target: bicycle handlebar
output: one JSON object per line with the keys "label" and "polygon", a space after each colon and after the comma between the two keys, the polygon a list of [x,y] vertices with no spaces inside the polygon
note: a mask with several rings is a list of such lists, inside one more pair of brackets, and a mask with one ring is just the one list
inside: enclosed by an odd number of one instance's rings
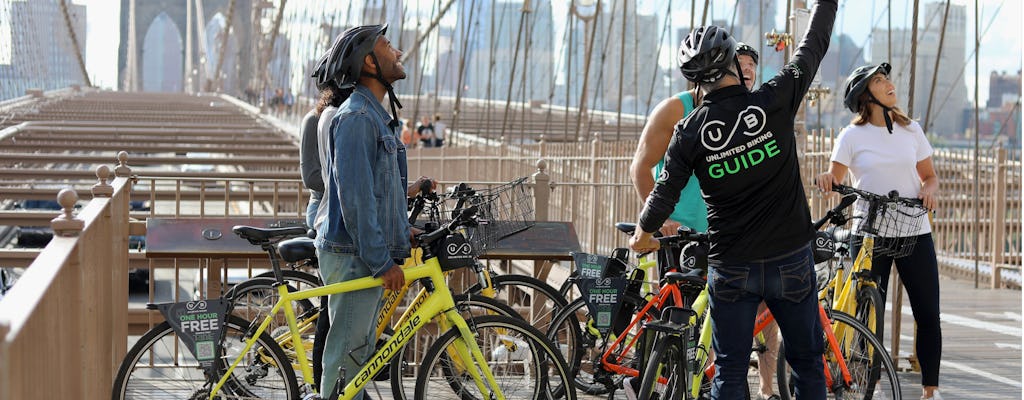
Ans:
{"label": "bicycle handlebar", "polygon": [[409,223],[412,224],[417,220],[424,207],[427,200],[435,201],[439,197],[432,191],[433,185],[431,181],[423,181],[420,185],[420,190],[413,202],[412,209],[409,216]]}
{"label": "bicycle handlebar", "polygon": [[923,207],[923,200],[916,198],[899,197],[899,191],[893,190],[886,195],[882,195],[851,187],[839,184],[833,184],[833,191],[837,192],[845,196],[855,195],[869,201],[875,201],[883,203],[896,203],[918,207]]}
{"label": "bicycle handlebar", "polygon": [[417,240],[422,248],[435,241],[444,237],[461,226],[472,224],[475,216],[478,210],[478,206],[471,206],[457,211],[457,215],[449,223],[442,226],[435,231],[421,234],[417,236]]}
{"label": "bicycle handlebar", "polygon": [[[656,239],[659,243],[662,249],[673,247],[677,247],[688,242],[698,242],[707,243],[709,239],[707,232],[698,232],[691,228],[684,226],[680,226],[677,231],[677,235],[661,236],[660,237],[658,232],[654,233]],[[637,254],[637,258],[641,258],[651,253],[652,252],[647,252],[643,253]]]}

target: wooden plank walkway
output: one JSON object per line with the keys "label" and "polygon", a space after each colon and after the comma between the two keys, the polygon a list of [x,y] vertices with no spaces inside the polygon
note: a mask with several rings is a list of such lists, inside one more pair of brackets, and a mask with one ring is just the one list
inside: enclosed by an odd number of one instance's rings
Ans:
{"label": "wooden plank walkway", "polygon": [[[955,280],[943,277],[940,281],[941,321],[943,332],[943,356],[940,372],[940,389],[945,399],[1019,399],[1022,395],[1022,299],[1020,291],[1003,289],[974,288],[973,281]],[[908,299],[904,298],[903,315],[903,328],[900,334],[900,367],[910,367],[907,359],[913,347],[913,321]],[[916,399],[920,392],[920,373],[906,372],[900,375],[904,399]],[[885,341],[889,344],[889,331]]]}

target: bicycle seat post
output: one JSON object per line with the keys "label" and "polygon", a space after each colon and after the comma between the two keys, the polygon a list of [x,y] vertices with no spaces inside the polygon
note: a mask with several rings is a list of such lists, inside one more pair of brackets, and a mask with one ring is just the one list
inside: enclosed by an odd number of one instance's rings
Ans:
{"label": "bicycle seat post", "polygon": [[285,285],[283,274],[280,267],[280,263],[276,248],[273,243],[267,241],[261,244],[261,248],[268,253],[268,254],[275,279],[275,286]]}

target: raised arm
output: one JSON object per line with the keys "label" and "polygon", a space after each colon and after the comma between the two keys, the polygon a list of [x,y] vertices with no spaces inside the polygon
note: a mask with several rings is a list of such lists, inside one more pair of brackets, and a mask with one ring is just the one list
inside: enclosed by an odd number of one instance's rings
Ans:
{"label": "raised arm", "polygon": [[837,0],[817,0],[814,5],[808,28],[798,46],[790,62],[774,77],[761,87],[776,93],[776,98],[780,101],[788,102],[787,107],[794,112],[798,109],[817,72],[821,62],[827,51],[829,46],[837,9]]}
{"label": "raised arm", "polygon": [[684,108],[681,102],[674,98],[668,98],[659,103],[649,117],[647,122],[643,129],[638,146],[630,166],[630,175],[635,189],[641,201],[645,201],[655,187],[655,179],[652,170],[664,156],[669,145],[675,125],[683,114]]}

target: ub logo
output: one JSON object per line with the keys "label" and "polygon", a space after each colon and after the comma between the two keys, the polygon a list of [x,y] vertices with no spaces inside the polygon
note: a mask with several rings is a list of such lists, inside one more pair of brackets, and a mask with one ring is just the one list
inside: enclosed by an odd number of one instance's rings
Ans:
{"label": "ub logo", "polygon": [[447,246],[446,250],[449,255],[467,255],[471,253],[472,249],[469,243],[452,243]]}
{"label": "ub logo", "polygon": [[766,113],[759,106],[749,106],[737,115],[737,118],[731,130],[726,134],[723,129],[726,126],[725,122],[714,120],[706,122],[700,127],[701,137],[701,141],[705,148],[711,151],[718,151],[724,149],[729,143],[738,130],[742,132],[745,136],[755,136],[761,133],[764,128],[766,119]]}
{"label": "ub logo", "polygon": [[205,310],[207,309],[207,305],[206,301],[191,301],[193,302],[188,302],[186,305],[186,309],[190,311],[199,310]]}

